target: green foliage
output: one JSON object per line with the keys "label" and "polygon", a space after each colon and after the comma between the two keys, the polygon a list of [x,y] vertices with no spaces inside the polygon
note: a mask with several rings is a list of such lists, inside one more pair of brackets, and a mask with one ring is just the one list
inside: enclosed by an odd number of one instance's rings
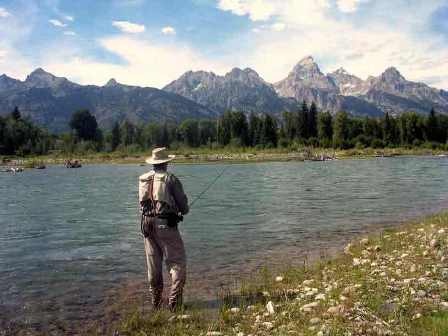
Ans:
{"label": "green foliage", "polygon": [[12,113],[5,117],[0,117],[0,154],[7,155],[21,155],[21,156],[29,154],[46,154],[50,148],[52,143],[52,139],[47,132],[35,126],[32,122],[22,116],[17,106]]}
{"label": "green foliage", "polygon": [[318,132],[318,138],[321,145],[321,146],[326,147],[330,147],[333,136],[333,118],[332,116],[329,112],[319,113],[318,116],[317,126]]}
{"label": "green foliage", "polygon": [[334,133],[333,138],[334,146],[338,148],[348,148],[349,130],[350,132],[349,125],[349,121],[348,114],[345,112],[338,112],[335,117],[334,126]]}
{"label": "green foliage", "polygon": [[80,110],[73,113],[69,125],[71,129],[75,131],[76,135],[80,140],[91,141],[96,140],[99,134],[98,124],[95,117],[87,110]]}

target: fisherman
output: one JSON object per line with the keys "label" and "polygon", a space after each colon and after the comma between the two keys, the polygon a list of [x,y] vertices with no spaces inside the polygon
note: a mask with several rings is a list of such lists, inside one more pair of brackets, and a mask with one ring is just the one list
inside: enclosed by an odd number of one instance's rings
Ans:
{"label": "fisherman", "polygon": [[152,156],[145,161],[153,166],[153,170],[139,177],[139,199],[142,213],[141,228],[144,238],[145,249],[148,271],[149,288],[154,309],[159,309],[162,303],[163,281],[162,263],[164,258],[171,280],[171,287],[168,299],[169,310],[174,311],[182,305],[182,296],[186,278],[186,256],[183,242],[178,229],[178,224],[189,211],[188,200],[181,183],[173,174],[167,171],[168,163],[174,159],[174,155],[167,155],[166,148],[155,148],[152,152]]}

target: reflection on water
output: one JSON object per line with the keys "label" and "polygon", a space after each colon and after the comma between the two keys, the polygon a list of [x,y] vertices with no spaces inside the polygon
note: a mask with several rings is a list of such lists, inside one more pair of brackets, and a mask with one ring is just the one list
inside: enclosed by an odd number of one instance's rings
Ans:
{"label": "reflection on water", "polygon": [[[364,231],[428,212],[446,205],[448,198],[448,160],[440,158],[394,158],[389,159],[324,162],[299,162],[232,165],[213,187],[195,206],[182,224],[189,263],[190,291],[210,298],[218,286],[261,264],[283,264],[285,252],[291,262],[310,251],[326,250]],[[137,212],[137,179],[147,168],[134,165],[91,165],[76,170],[59,167],[28,171],[14,176],[7,174],[0,175],[0,311],[0,329],[9,318],[41,327],[51,321],[78,321],[97,312],[96,307],[103,302],[107,293],[130,281],[144,282],[145,265]],[[172,168],[183,181],[187,193],[193,198],[223,169],[223,165],[177,165]],[[192,283],[201,283],[200,288],[193,288]]]}

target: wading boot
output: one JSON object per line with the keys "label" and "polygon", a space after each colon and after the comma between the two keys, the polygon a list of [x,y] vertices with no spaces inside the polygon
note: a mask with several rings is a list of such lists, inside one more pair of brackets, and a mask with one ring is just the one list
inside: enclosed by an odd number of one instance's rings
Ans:
{"label": "wading boot", "polygon": [[169,301],[168,306],[170,311],[172,312],[176,312],[182,309],[183,305],[182,306],[183,301],[182,298],[182,294],[180,294],[173,298],[170,298]]}

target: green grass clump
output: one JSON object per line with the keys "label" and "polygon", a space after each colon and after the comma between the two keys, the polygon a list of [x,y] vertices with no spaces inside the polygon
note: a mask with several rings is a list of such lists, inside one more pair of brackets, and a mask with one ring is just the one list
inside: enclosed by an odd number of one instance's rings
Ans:
{"label": "green grass clump", "polygon": [[[446,274],[448,251],[448,213],[443,213],[400,226],[352,243],[340,255],[298,267],[289,267],[279,274],[264,267],[257,276],[242,281],[239,292],[223,292],[221,309],[214,313],[209,310],[190,308],[176,314],[165,311],[144,314],[135,312],[122,319],[117,328],[119,335],[246,335],[270,335],[274,336],[295,335],[319,335],[323,336],[344,335],[392,335],[439,336],[448,335],[448,280]],[[267,302],[273,302],[275,309],[275,314],[269,314],[266,307]]]}

